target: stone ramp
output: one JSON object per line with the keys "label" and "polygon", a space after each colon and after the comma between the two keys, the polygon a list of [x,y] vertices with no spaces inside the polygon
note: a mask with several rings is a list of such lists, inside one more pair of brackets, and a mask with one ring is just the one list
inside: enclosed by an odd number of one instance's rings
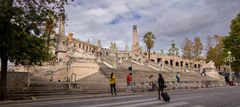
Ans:
{"label": "stone ramp", "polygon": [[210,80],[217,80],[217,79],[207,76],[201,76],[201,74],[196,72],[180,72],[181,78],[182,80],[187,81],[195,81]]}
{"label": "stone ramp", "polygon": [[127,75],[131,72],[128,69],[129,66],[132,65],[132,71],[133,77],[133,81],[148,81],[148,77],[151,75],[156,75],[159,73],[154,70],[155,69],[150,68],[145,65],[139,65],[128,60],[124,60],[122,63],[117,65],[117,68],[113,69],[115,68],[110,68],[103,64],[100,64],[102,72],[106,77],[110,77],[108,76],[113,72],[117,77],[119,82],[122,83],[126,83],[126,79]]}
{"label": "stone ramp", "polygon": [[[217,80],[217,79],[207,76],[201,76],[201,74],[193,70],[194,71],[186,72],[179,72],[181,77],[181,80],[186,81],[195,81],[210,80]],[[161,73],[166,80],[169,81],[176,81],[176,72],[171,72],[173,71],[173,67],[164,65],[166,67],[162,67],[164,68],[164,72],[161,72]],[[159,69],[161,69],[158,64],[154,63],[150,63],[149,65],[153,66]]]}
{"label": "stone ramp", "polygon": [[96,62],[73,62],[68,68],[66,64],[60,64],[55,66],[37,67],[36,68],[32,70],[31,75],[32,73],[32,79],[35,81],[50,81],[51,77],[52,79],[52,81],[67,81],[67,77],[72,81],[78,80],[93,74],[99,71],[99,67],[100,68]]}
{"label": "stone ramp", "polygon": [[61,75],[65,75],[63,76],[67,75],[65,74],[67,69],[65,64],[61,63],[63,64],[59,64],[54,66],[38,66],[34,67],[31,71],[31,80],[34,81],[49,81],[51,77],[53,77],[53,81],[56,81],[60,80],[62,81],[66,78]]}
{"label": "stone ramp", "polygon": [[71,81],[75,81],[80,80],[84,78],[94,74],[98,72],[99,72],[99,68],[100,68],[98,64],[94,62],[80,62],[76,63],[72,63],[71,65],[71,68],[68,75]]}
{"label": "stone ramp", "polygon": [[95,73],[86,77],[76,81],[77,84],[90,84],[101,83],[105,83],[105,84],[109,83],[108,79],[101,71],[96,73]]}

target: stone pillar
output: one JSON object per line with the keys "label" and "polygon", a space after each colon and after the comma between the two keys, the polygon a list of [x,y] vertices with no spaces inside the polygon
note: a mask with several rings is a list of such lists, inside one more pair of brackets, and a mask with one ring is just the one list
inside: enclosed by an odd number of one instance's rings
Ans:
{"label": "stone pillar", "polygon": [[61,35],[65,35],[65,21],[63,17],[60,17],[59,30],[59,34]]}
{"label": "stone pillar", "polygon": [[132,43],[132,47],[131,54],[132,58],[136,58],[136,54],[137,56],[140,55],[140,48],[138,39],[137,26],[135,25],[133,26],[133,30]]}
{"label": "stone pillar", "polygon": [[133,31],[132,44],[132,51],[135,51],[135,46],[138,42],[138,37],[137,30],[137,26],[135,24],[133,27]]}

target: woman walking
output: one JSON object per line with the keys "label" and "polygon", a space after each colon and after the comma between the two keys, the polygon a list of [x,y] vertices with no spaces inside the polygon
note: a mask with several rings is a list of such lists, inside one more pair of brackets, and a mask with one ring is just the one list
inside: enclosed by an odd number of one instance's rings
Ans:
{"label": "woman walking", "polygon": [[109,78],[110,81],[111,93],[113,96],[113,92],[114,90],[114,94],[117,95],[116,90],[116,77],[113,72],[112,74],[111,72],[110,80]]}

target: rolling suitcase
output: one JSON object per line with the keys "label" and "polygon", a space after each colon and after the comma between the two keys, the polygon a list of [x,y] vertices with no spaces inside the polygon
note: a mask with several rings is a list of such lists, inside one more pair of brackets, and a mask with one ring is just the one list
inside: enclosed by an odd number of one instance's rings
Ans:
{"label": "rolling suitcase", "polygon": [[170,97],[167,92],[162,92],[162,94],[161,95],[164,101],[170,101]]}

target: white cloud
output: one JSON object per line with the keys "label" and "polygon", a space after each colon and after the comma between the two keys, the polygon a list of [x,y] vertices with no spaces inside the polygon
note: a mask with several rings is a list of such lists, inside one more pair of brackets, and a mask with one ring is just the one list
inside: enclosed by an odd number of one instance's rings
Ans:
{"label": "white cloud", "polygon": [[163,48],[166,52],[170,46],[170,41],[175,40],[178,46],[178,48],[185,37],[192,38],[196,36],[200,36],[204,42],[206,36],[216,34],[224,35],[228,33],[229,29],[229,23],[236,15],[240,10],[240,1],[228,0],[183,0],[173,0],[169,1],[163,0],[76,0],[66,7],[66,11],[68,18],[66,30],[68,32],[70,31],[74,33],[74,37],[84,40],[90,39],[95,44],[97,40],[101,40],[104,46],[109,47],[110,42],[115,41],[120,49],[124,49],[125,43],[131,48],[132,26],[137,24],[138,28],[139,40],[142,40],[144,33],[150,31],[154,33],[157,39],[156,40],[154,50],[159,51]]}

